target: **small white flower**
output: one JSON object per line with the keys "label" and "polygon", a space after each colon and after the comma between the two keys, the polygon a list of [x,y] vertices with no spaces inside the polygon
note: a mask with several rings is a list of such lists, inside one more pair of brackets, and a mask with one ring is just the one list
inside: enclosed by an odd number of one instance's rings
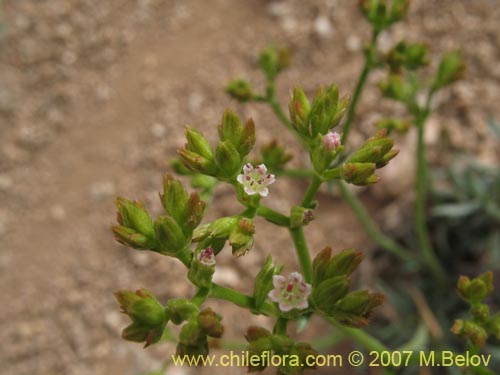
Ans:
{"label": "small white flower", "polygon": [[237,181],[243,185],[245,193],[250,195],[258,194],[265,198],[269,193],[268,186],[275,182],[275,175],[267,173],[267,169],[265,165],[261,164],[254,167],[248,162],[243,168],[243,173],[237,176]]}
{"label": "small white flower", "polygon": [[214,250],[213,252],[213,248],[209,247],[207,248],[202,250],[198,255],[198,261],[203,264],[210,267],[215,265],[216,264]]}
{"label": "small white flower", "polygon": [[278,303],[280,311],[287,312],[295,308],[300,309],[304,309],[308,307],[308,297],[311,292],[311,285],[304,282],[301,274],[297,272],[293,272],[287,277],[280,275],[273,275],[273,281],[274,289],[269,292],[268,297],[274,302]]}
{"label": "small white flower", "polygon": [[341,136],[336,132],[330,132],[325,135],[322,137],[323,144],[327,150],[331,151],[335,151],[341,144]]}

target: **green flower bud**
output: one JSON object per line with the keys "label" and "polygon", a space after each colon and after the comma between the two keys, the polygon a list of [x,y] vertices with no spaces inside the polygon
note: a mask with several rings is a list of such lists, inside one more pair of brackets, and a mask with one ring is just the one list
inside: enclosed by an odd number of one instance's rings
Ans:
{"label": "green flower bud", "polygon": [[155,246],[155,241],[137,232],[133,229],[122,226],[112,226],[112,230],[114,234],[117,241],[126,246],[129,246],[136,249],[153,249]]}
{"label": "green flower bud", "polygon": [[274,351],[278,354],[285,354],[289,352],[294,345],[294,340],[289,337],[285,335],[278,334],[274,334],[270,336],[271,344]]}
{"label": "green flower bud", "polygon": [[243,129],[242,140],[241,144],[238,148],[239,153],[242,158],[249,154],[253,148],[255,144],[256,140],[255,131],[255,125],[254,120],[250,118],[246,123]]}
{"label": "green flower bud", "polygon": [[160,325],[164,323],[166,319],[166,314],[165,310],[161,304],[157,300],[153,298],[143,298],[132,304],[128,310],[128,313],[132,319],[132,320],[143,324],[152,327]]}
{"label": "green flower bud", "polygon": [[338,86],[332,85],[325,90],[324,88],[320,88],[313,102],[309,117],[311,125],[311,135],[315,137],[318,134],[325,134],[338,123],[333,123],[337,116],[337,111],[339,96]]}
{"label": "green flower bud", "polygon": [[388,164],[390,160],[391,160],[399,154],[399,150],[394,149],[396,150],[391,150],[389,151],[385,154],[383,156],[376,164],[376,168],[378,169],[382,168]]}
{"label": "green flower bud", "polygon": [[393,0],[392,2],[392,6],[389,12],[388,19],[388,23],[393,23],[401,20],[406,17],[409,8],[410,2],[410,0]]}
{"label": "green flower bud", "polygon": [[465,276],[461,276],[458,281],[458,292],[461,297],[468,302],[472,304],[480,302],[485,299],[488,295],[492,293],[493,289],[493,276],[492,272],[487,272],[471,280],[471,279]]}
{"label": "green flower bud", "polygon": [[314,169],[318,174],[322,175],[336,157],[343,149],[343,147],[340,143],[341,136],[336,132],[329,132],[325,135],[317,134],[316,139],[315,145],[310,153],[310,157],[313,164]]}
{"label": "green flower bud", "polygon": [[383,303],[384,299],[384,295],[377,293],[370,293],[367,291],[356,291],[348,294],[337,303],[331,315],[341,323],[353,327],[363,327],[367,325],[376,307]]}
{"label": "green flower bud", "polygon": [[318,281],[317,285],[313,287],[311,298],[315,307],[327,314],[331,314],[331,312],[334,308],[337,302],[347,294],[349,289],[349,281],[347,277],[343,276],[337,276],[322,281]]}
{"label": "green flower bud", "polygon": [[183,326],[179,335],[179,342],[185,345],[193,347],[198,347],[203,346],[206,342],[206,334],[202,330],[197,318],[191,319]]}
{"label": "green flower bud", "polygon": [[316,357],[320,354],[315,350],[313,349],[309,343],[302,342],[298,342],[295,346],[294,350],[298,356],[302,367],[306,368],[307,369],[312,369],[316,368],[316,365],[310,366],[312,365],[308,365],[308,362],[311,363],[311,360],[307,358]]}
{"label": "green flower bud", "polygon": [[341,167],[340,174],[342,179],[349,183],[362,186],[378,182],[379,178],[376,176],[374,174],[376,167],[375,163],[346,163]]}
{"label": "green flower bud", "polygon": [[399,134],[406,134],[409,129],[411,124],[409,121],[400,119],[392,118],[386,118],[377,122],[376,127],[380,130],[386,130],[388,134],[392,133],[394,131]]}
{"label": "green flower bud", "polygon": [[214,250],[210,247],[203,249],[201,249],[195,252],[195,255],[192,260],[190,268],[188,272],[188,278],[192,283],[200,288],[210,288],[212,284],[212,278],[215,271],[215,257]]}
{"label": "green flower bud", "polygon": [[266,48],[262,50],[259,56],[258,62],[262,70],[265,74],[268,80],[274,80],[277,74],[284,69],[289,66],[290,62],[290,53],[289,49],[285,48],[277,49],[275,46],[271,45]]}
{"label": "green flower bud", "polygon": [[485,304],[479,303],[480,304],[475,304],[471,307],[470,312],[472,317],[476,322],[485,323],[490,319],[490,310],[489,306]]}
{"label": "green flower bud", "polygon": [[268,338],[271,336],[271,332],[264,328],[257,326],[250,326],[247,330],[246,334],[245,335],[245,339],[249,342],[257,341],[258,340],[264,338]]}
{"label": "green flower bud", "polygon": [[198,242],[208,237],[213,238],[227,239],[235,227],[238,223],[239,219],[238,217],[225,217],[217,220],[211,223],[206,224],[196,228],[193,234],[193,241]]}
{"label": "green flower bud", "polygon": [[176,159],[174,159],[170,164],[170,165],[176,174],[181,175],[193,175],[193,171],[185,166],[180,160]]}
{"label": "green flower bud", "polygon": [[182,223],[186,219],[185,215],[186,205],[188,201],[188,196],[180,181],[175,179],[171,174],[165,174],[163,181],[163,194],[160,194],[160,198],[163,206],[166,212],[178,223]]}
{"label": "green flower bud", "polygon": [[309,116],[311,108],[310,103],[301,87],[295,87],[292,92],[292,93],[289,105],[289,112],[291,121],[294,127],[298,133],[304,136],[309,136]]}
{"label": "green flower bud", "polygon": [[461,79],[465,74],[466,67],[461,53],[459,50],[447,53],[442,59],[440,64],[435,78],[431,88],[434,91],[441,89],[445,86],[450,84],[457,80]]}
{"label": "green flower bud", "polygon": [[211,308],[207,308],[202,310],[198,316],[198,323],[203,332],[210,337],[219,338],[223,335],[224,329],[220,322],[221,322],[222,318],[219,314],[216,314]]}
{"label": "green flower bud", "polygon": [[481,347],[484,346],[488,337],[488,334],[485,329],[478,324],[473,322],[469,321],[456,320],[454,324],[451,329],[451,332],[458,336],[465,337],[472,341],[472,343]]}
{"label": "green flower bud", "polygon": [[134,202],[120,197],[116,198],[116,205],[118,210],[117,215],[117,220],[120,225],[112,228],[116,238],[120,242],[138,249],[152,249],[156,244],[152,220],[149,214],[141,202],[135,201]]}
{"label": "green flower bud", "polygon": [[291,210],[290,219],[290,228],[296,228],[307,225],[310,222],[315,219],[314,218],[313,212],[311,209],[307,209],[303,207],[298,206],[294,206]]}
{"label": "green flower bud", "polygon": [[262,353],[267,352],[271,352],[273,349],[271,342],[271,337],[264,337],[257,339],[250,342],[247,348],[250,358],[254,358],[256,359],[249,362],[248,368],[248,372],[260,372],[264,370],[267,366],[266,362],[262,357]]}
{"label": "green flower bud", "polygon": [[328,263],[328,268],[326,272],[328,278],[338,276],[349,276],[357,269],[363,258],[362,253],[353,249],[345,249],[331,258]]}
{"label": "green flower bud", "polygon": [[[178,343],[176,350],[176,356],[184,358],[188,357],[195,358],[205,357],[209,353],[208,342],[205,337],[205,342],[202,342],[199,346],[194,346],[186,345],[182,343]],[[202,361],[198,361],[198,366],[202,366]]]}
{"label": "green flower bud", "polygon": [[495,336],[497,340],[500,340],[500,314],[497,314],[492,318],[488,324],[488,330],[491,334]]}
{"label": "green flower bud", "polygon": [[181,229],[174,219],[168,216],[158,216],[154,223],[154,228],[157,239],[160,247],[159,252],[168,255],[173,256],[180,251],[187,245],[185,237]]}
{"label": "green flower bud", "polygon": [[193,171],[208,175],[214,175],[217,170],[216,164],[213,159],[208,159],[194,152],[190,151],[186,149],[181,149],[177,151],[182,162],[185,166]]}
{"label": "green flower bud", "polygon": [[219,167],[219,175],[224,178],[232,178],[238,173],[241,168],[242,161],[237,149],[230,141],[224,141],[219,143],[216,149],[216,160]]}
{"label": "green flower bud", "polygon": [[238,148],[242,142],[243,134],[243,127],[239,117],[236,113],[229,109],[224,112],[221,123],[217,128],[220,140],[223,141],[229,141],[234,147]]}
{"label": "green flower bud", "polygon": [[192,316],[196,316],[199,312],[198,308],[195,304],[190,301],[186,299],[172,299],[167,302],[166,309],[170,317],[170,319],[174,324],[179,325],[184,321],[189,320]]}
{"label": "green flower bud", "polygon": [[253,304],[255,309],[258,311],[266,300],[269,292],[273,289],[273,276],[279,274],[284,266],[280,265],[274,265],[272,262],[272,257],[268,255],[263,266],[257,275],[254,283]]}
{"label": "green flower bud", "polygon": [[253,246],[254,240],[253,235],[255,232],[253,221],[250,219],[244,218],[240,218],[237,225],[233,229],[229,237],[229,243],[232,248],[232,254],[235,256],[241,256],[246,254]]}
{"label": "green flower bud", "polygon": [[192,193],[189,198],[186,205],[185,212],[185,222],[181,223],[182,228],[185,235],[189,237],[192,233],[195,228],[199,225],[203,217],[205,211],[206,203],[200,199],[198,193]]}
{"label": "green flower bud", "polygon": [[168,314],[164,308],[149,291],[142,289],[138,289],[135,293],[130,291],[120,291],[115,293],[115,297],[120,304],[122,312],[128,315],[132,321],[132,324],[125,328],[122,333],[122,337],[127,340],[137,342],[145,342],[145,346],[155,343],[160,339],[169,318]]}
{"label": "green flower bud", "polygon": [[404,103],[408,103],[410,99],[413,95],[417,87],[403,80],[405,79],[400,75],[396,74],[390,74],[387,80],[379,82],[379,87],[383,95],[384,96]]}
{"label": "green flower bud", "polygon": [[187,141],[185,148],[190,151],[203,157],[208,160],[213,160],[214,157],[212,149],[209,143],[202,134],[198,131],[188,126],[185,129],[185,134]]}
{"label": "green flower bud", "polygon": [[241,79],[236,79],[231,81],[226,88],[226,92],[232,97],[237,100],[241,102],[246,102],[250,100],[253,96],[253,89],[251,85],[247,80]]}
{"label": "green flower bud", "polygon": [[332,250],[330,247],[326,247],[318,253],[314,259],[312,263],[313,281],[313,286],[317,285],[320,282],[327,278],[327,272],[331,255]]}

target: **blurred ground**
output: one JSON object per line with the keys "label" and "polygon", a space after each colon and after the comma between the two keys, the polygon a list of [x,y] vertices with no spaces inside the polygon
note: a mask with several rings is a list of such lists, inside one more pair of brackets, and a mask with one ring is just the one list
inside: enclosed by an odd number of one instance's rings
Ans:
{"label": "blurred ground", "polygon": [[[114,242],[108,228],[114,219],[114,195],[144,200],[155,214],[160,211],[157,193],[161,186],[161,175],[183,140],[183,125],[192,124],[214,139],[216,126],[225,107],[236,107],[244,117],[252,116],[257,124],[259,145],[277,136],[293,149],[296,145],[292,137],[285,135],[269,109],[259,105],[240,106],[226,98],[222,88],[231,77],[244,76],[263,84],[254,60],[259,50],[271,41],[291,46],[295,56],[292,67],[280,77],[280,97],[285,101],[291,86],[301,83],[311,95],[319,84],[338,83],[343,93],[352,90],[362,61],[360,49],[370,30],[351,0],[272,1],[216,0],[206,1],[182,0],[53,0],[49,1],[3,0],[0,47],[0,277],[3,301],[0,308],[0,375],[41,374],[135,374],[158,367],[173,349],[169,344],[145,350],[118,337],[127,320],[119,314],[111,292],[118,289],[149,288],[163,300],[191,293],[182,267],[174,261],[153,254],[128,251]],[[383,49],[402,38],[429,43],[433,54],[460,46],[468,61],[468,78],[437,98],[438,113],[429,122],[428,141],[435,162],[446,163],[439,140],[447,133],[452,148],[466,148],[487,163],[498,163],[498,146],[487,136],[488,117],[499,119],[500,75],[500,2],[492,0],[453,0],[433,1],[415,0],[408,20],[381,39]],[[216,274],[221,283],[247,291],[266,254],[271,250],[291,271],[296,267],[287,233],[258,221],[256,246],[248,256],[235,260],[225,256]],[[335,198],[320,196],[319,220],[306,229],[314,251],[325,245],[371,248],[350,210]],[[370,190],[369,198],[399,197],[398,204],[382,210],[378,199],[370,202],[385,229],[398,230],[400,207],[412,197],[405,194],[413,178],[411,136],[401,141],[402,153],[382,183]],[[363,99],[354,144],[373,131],[373,121],[381,111],[402,112],[381,100],[373,84],[382,77],[376,73]],[[306,185],[282,179],[273,188],[268,204],[284,212],[301,197]],[[223,311],[229,337],[241,337],[248,323],[265,321],[215,301],[209,304]],[[209,219],[239,211],[229,188],[221,187],[215,195],[216,207],[211,207]],[[370,266],[368,262],[362,279],[370,280]],[[293,162],[300,164],[305,158],[298,155]]]}

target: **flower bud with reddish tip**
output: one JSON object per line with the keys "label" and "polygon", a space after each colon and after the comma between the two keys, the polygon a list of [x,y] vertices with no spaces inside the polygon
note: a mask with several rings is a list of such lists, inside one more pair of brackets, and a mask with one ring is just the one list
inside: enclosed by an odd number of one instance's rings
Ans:
{"label": "flower bud with reddish tip", "polygon": [[216,262],[213,248],[209,247],[197,251],[192,259],[189,271],[188,272],[188,278],[192,283],[200,288],[210,288],[212,284],[212,278],[215,271],[215,266]]}
{"label": "flower bud with reddish tip", "polygon": [[493,272],[487,272],[471,280],[468,276],[461,276],[458,281],[458,292],[461,297],[468,302],[473,303],[481,302],[483,300],[493,291]]}
{"label": "flower bud with reddish tip", "polygon": [[301,87],[295,87],[292,92],[289,104],[289,113],[291,121],[296,131],[300,134],[304,136],[309,136],[309,116],[311,108],[310,102]]}
{"label": "flower bud with reddish tip", "polygon": [[273,276],[279,274],[284,266],[280,265],[276,265],[272,263],[272,257],[268,256],[263,266],[257,275],[255,279],[254,285],[253,302],[253,307],[258,311],[264,303],[268,297],[268,293],[273,289]]}
{"label": "flower bud with reddish tip", "polygon": [[165,309],[150,292],[144,289],[140,289],[135,292],[127,291],[120,291],[115,293],[115,297],[120,304],[122,312],[128,315],[133,322],[123,330],[122,337],[127,340],[137,342],[145,342],[145,346],[155,343],[160,339],[169,318],[169,316]]}
{"label": "flower bud with reddish tip", "polygon": [[138,249],[154,249],[156,243],[153,224],[150,215],[143,205],[143,204],[137,201],[132,201],[119,197],[116,200],[116,204],[118,211],[117,216],[117,220],[120,225],[111,227],[117,241],[125,245]]}
{"label": "flower bud with reddish tip", "polygon": [[210,308],[205,308],[207,309],[202,310],[198,316],[198,322],[200,327],[205,334],[211,337],[217,338],[221,337],[224,331],[224,327],[220,323],[222,319],[221,315],[217,314]]}
{"label": "flower bud with reddish tip", "polygon": [[307,224],[313,220],[314,220],[314,214],[312,210],[310,209],[298,206],[294,206],[291,210],[290,219],[290,228],[296,228],[307,225]]}

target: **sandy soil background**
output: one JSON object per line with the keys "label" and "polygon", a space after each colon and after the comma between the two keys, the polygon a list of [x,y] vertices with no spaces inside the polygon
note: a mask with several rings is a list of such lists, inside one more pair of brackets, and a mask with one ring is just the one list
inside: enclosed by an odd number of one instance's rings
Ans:
{"label": "sandy soil background", "polygon": [[[362,61],[360,49],[370,30],[351,0],[270,1],[258,0],[70,0],[4,0],[1,8],[0,65],[0,283],[3,292],[0,307],[0,375],[83,374],[135,374],[158,367],[174,348],[167,344],[145,350],[119,339],[120,331],[128,320],[120,315],[112,291],[146,286],[163,300],[191,293],[183,268],[176,261],[152,254],[129,251],[114,242],[109,230],[115,214],[114,195],[144,200],[154,214],[160,211],[157,193],[161,187],[161,175],[183,140],[183,126],[190,123],[215,140],[215,128],[225,107],[232,106],[244,117],[252,116],[257,124],[259,146],[277,136],[292,149],[298,149],[293,137],[285,134],[269,109],[261,105],[241,106],[227,98],[222,89],[231,77],[243,76],[263,85],[254,57],[269,41],[289,45],[294,53],[294,65],[279,78],[279,94],[284,104],[290,88],[301,83],[311,95],[319,84],[337,82],[344,93],[353,89]],[[487,134],[488,117],[500,119],[498,100],[500,96],[500,2],[492,0],[414,0],[409,19],[381,37],[382,49],[403,38],[429,42],[432,54],[458,47],[463,48],[468,66],[468,78],[442,94],[436,102],[437,114],[430,119],[427,140],[435,163],[447,163],[440,141],[443,132],[449,134],[452,148],[465,148],[487,163],[498,163],[498,146]],[[363,195],[386,231],[401,231],[401,210],[413,198],[406,193],[412,178],[412,133],[400,140],[402,152],[381,183]],[[296,266],[287,232],[257,221],[257,244],[248,256],[235,260],[226,255],[216,273],[219,282],[248,292],[265,255],[271,250],[292,271]],[[349,209],[335,198],[323,193],[317,220],[306,229],[315,252],[328,243],[337,248],[355,245],[368,252],[372,246]],[[376,72],[363,99],[352,143],[357,143],[373,130],[373,122],[381,112],[401,114],[401,109],[381,100],[374,84],[382,77]],[[304,193],[305,184],[283,179],[276,183],[267,204],[285,212]],[[240,337],[249,323],[265,321],[221,302],[209,303],[224,314],[228,337]],[[220,186],[208,218],[239,212],[230,188]],[[367,261],[362,278],[368,284],[372,270]],[[300,164],[306,159],[298,152],[293,163]],[[323,328],[318,322],[312,330]]]}

